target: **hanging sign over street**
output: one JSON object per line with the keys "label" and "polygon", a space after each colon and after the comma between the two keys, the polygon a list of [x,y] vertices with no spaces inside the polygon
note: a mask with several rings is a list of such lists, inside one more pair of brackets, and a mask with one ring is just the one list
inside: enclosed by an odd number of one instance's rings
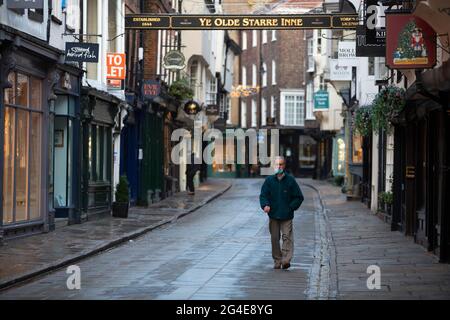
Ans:
{"label": "hanging sign over street", "polygon": [[99,44],[95,43],[88,43],[70,42],[66,42],[65,57],[65,62],[98,62],[99,54]]}
{"label": "hanging sign over street", "polygon": [[185,68],[186,67],[185,62],[185,58],[182,52],[181,52],[177,50],[172,50],[168,52],[167,52],[163,60],[163,66],[165,69],[172,70],[181,70]]}
{"label": "hanging sign over street", "polygon": [[337,59],[330,59],[330,80],[333,81],[351,81],[352,79],[352,67],[350,66],[343,66],[339,64],[339,60]]}
{"label": "hanging sign over street", "polygon": [[159,95],[160,94],[161,86],[159,81],[153,80],[144,80],[142,84],[142,95],[145,99],[149,99],[149,100],[153,99]]}
{"label": "hanging sign over street", "polygon": [[125,16],[125,29],[177,29],[192,30],[199,29],[206,30],[225,29],[229,30],[244,29],[343,29],[355,29],[358,24],[358,15],[332,15],[326,14],[314,15],[310,14],[298,15],[183,15],[172,15],[130,14]]}
{"label": "hanging sign over street", "polygon": [[423,20],[411,14],[386,14],[386,28],[387,32],[386,36],[387,40],[386,51],[386,61],[388,66],[393,69],[397,69],[432,68],[436,63],[436,34],[430,25]]}
{"label": "hanging sign over street", "polygon": [[314,94],[314,109],[328,109],[329,107],[329,95],[328,91],[324,90],[320,90],[315,93]]}
{"label": "hanging sign over street", "polygon": [[340,41],[338,45],[338,56],[339,64],[342,66],[355,66],[357,65],[356,52],[356,42],[354,41]]}

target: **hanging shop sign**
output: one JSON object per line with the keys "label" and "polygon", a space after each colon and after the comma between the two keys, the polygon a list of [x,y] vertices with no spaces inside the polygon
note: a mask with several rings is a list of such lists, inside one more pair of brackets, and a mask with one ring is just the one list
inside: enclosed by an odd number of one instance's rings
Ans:
{"label": "hanging shop sign", "polygon": [[209,116],[219,116],[219,106],[214,104],[208,104],[205,110],[206,115]]}
{"label": "hanging shop sign", "polygon": [[142,95],[144,99],[148,99],[149,100],[153,99],[158,96],[159,96],[161,90],[161,86],[159,82],[155,80],[144,80],[142,84]]}
{"label": "hanging shop sign", "polygon": [[333,81],[351,81],[352,79],[352,67],[350,66],[343,66],[339,64],[339,60],[337,59],[330,59],[330,80]]}
{"label": "hanging shop sign", "polygon": [[175,15],[130,14],[125,16],[125,29],[181,29],[188,30],[201,29],[205,30],[224,29],[228,30],[253,29],[354,29],[358,24],[358,15],[332,15],[326,14],[314,15],[310,14],[300,15],[187,15],[183,14]]}
{"label": "hanging shop sign", "polygon": [[338,56],[339,64],[342,66],[355,66],[357,65],[356,52],[356,42],[354,41],[340,41],[338,44]]}
{"label": "hanging shop sign", "polygon": [[314,109],[328,109],[329,107],[329,93],[325,90],[320,90],[315,93],[314,94]]}
{"label": "hanging shop sign", "polygon": [[386,61],[388,66],[393,69],[416,69],[431,68],[435,66],[436,62],[436,34],[430,25],[423,20],[410,14],[391,13],[386,15],[387,44],[386,47]]}
{"label": "hanging shop sign", "polygon": [[[356,57],[384,57],[386,50],[385,42],[386,34],[385,28],[380,29],[376,31],[376,42],[370,41],[367,35],[367,30],[365,26],[361,25],[356,27]],[[380,41],[378,44],[378,40]]]}
{"label": "hanging shop sign", "polygon": [[44,0],[7,0],[7,8],[10,9],[43,9],[44,4]]}
{"label": "hanging shop sign", "polygon": [[124,53],[107,53],[106,57],[107,67],[107,73],[106,78],[109,79],[124,80],[126,76],[125,70],[126,64],[126,57]]}
{"label": "hanging shop sign", "polygon": [[168,52],[167,52],[163,60],[163,66],[165,69],[172,70],[181,70],[185,68],[186,66],[185,62],[185,58],[182,52],[176,50],[172,50]]}
{"label": "hanging shop sign", "polygon": [[89,62],[98,63],[99,57],[99,44],[95,43],[88,43],[70,42],[66,42],[65,53],[65,62]]}

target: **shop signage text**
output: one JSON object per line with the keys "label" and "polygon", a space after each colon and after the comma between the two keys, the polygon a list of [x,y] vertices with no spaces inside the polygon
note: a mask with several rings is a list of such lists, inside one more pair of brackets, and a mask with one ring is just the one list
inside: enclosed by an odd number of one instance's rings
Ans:
{"label": "shop signage text", "polygon": [[356,52],[356,42],[354,41],[340,41],[338,45],[338,54],[339,64],[342,66],[355,66],[357,65]]}
{"label": "shop signage text", "polygon": [[301,15],[247,15],[243,16],[239,15],[168,15],[130,14],[125,16],[125,29],[204,29],[208,30],[219,29],[304,29],[355,29],[358,24],[358,19],[357,15],[329,15],[325,14],[319,15],[313,15],[309,14]]}
{"label": "shop signage text", "polygon": [[329,93],[325,90],[318,90],[314,95],[314,109],[328,109],[329,107]]}
{"label": "shop signage text", "polygon": [[66,54],[65,61],[68,62],[93,62],[98,63],[99,53],[99,44],[95,43],[87,43],[71,42],[67,42],[66,45],[65,56]]}
{"label": "shop signage text", "polygon": [[144,80],[142,86],[142,95],[144,99],[152,99],[156,97],[160,94],[161,86],[159,82],[155,80]]}
{"label": "shop signage text", "polygon": [[335,59],[330,59],[330,80],[333,81],[351,81],[352,79],[352,67],[350,66],[343,65],[345,66],[343,66],[339,64],[339,60]]}
{"label": "shop signage text", "polygon": [[107,63],[107,79],[109,79],[124,80],[126,75],[125,73],[126,59],[125,54],[123,53],[107,53],[106,61]]}

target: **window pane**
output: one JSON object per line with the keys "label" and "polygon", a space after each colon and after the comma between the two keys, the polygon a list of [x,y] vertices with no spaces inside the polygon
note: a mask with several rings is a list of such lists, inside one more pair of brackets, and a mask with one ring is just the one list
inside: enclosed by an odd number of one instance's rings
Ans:
{"label": "window pane", "polygon": [[353,163],[362,163],[363,158],[362,151],[363,153],[362,146],[362,137],[358,135],[354,135],[353,138],[353,158],[352,156]]}
{"label": "window pane", "polygon": [[41,181],[41,120],[42,116],[38,113],[33,112],[31,116],[32,118],[31,144],[30,165],[30,219],[35,219],[40,217],[41,193],[41,189],[40,187]]}
{"label": "window pane", "polygon": [[31,78],[31,102],[30,104],[31,108],[41,110],[42,102],[42,96],[41,81],[37,79],[33,78]]}
{"label": "window pane", "polygon": [[67,206],[71,206],[72,204],[72,167],[73,163],[72,159],[73,155],[73,122],[69,118],[68,123],[68,129],[67,140],[66,138],[68,148],[67,155]]}
{"label": "window pane", "polygon": [[103,127],[99,127],[101,126],[97,127],[96,140],[96,167],[97,179],[95,180],[102,180],[102,176],[101,163],[102,154],[101,150],[102,140],[101,138],[103,134]]}
{"label": "window pane", "polygon": [[89,179],[90,181],[94,180],[93,171],[93,126],[91,125],[89,125],[87,134],[89,138],[88,139],[88,157],[89,175]]}
{"label": "window pane", "polygon": [[109,158],[108,151],[108,128],[104,128],[104,133],[102,138],[103,140],[103,172],[102,176],[104,181],[108,180],[108,156]]}
{"label": "window pane", "polygon": [[8,82],[12,84],[12,88],[5,89],[5,104],[14,104],[15,102],[14,94],[15,82],[15,73],[11,72],[8,76]]}
{"label": "window pane", "polygon": [[24,75],[20,74],[17,74],[17,91],[16,96],[17,94],[16,100],[16,104],[22,106],[28,107],[28,95],[29,91],[28,86],[28,77]]}
{"label": "window pane", "polygon": [[3,223],[7,224],[13,222],[13,209],[14,171],[14,141],[15,131],[14,133],[15,116],[14,109],[6,107],[5,109],[4,128],[4,165],[3,169],[4,174],[3,179]]}
{"label": "window pane", "polygon": [[55,104],[55,114],[60,115],[67,115],[68,113],[68,96],[61,95],[57,95],[57,98]]}
{"label": "window pane", "polygon": [[17,110],[16,113],[17,117],[16,140],[17,141],[16,148],[16,160],[15,164],[16,174],[16,197],[15,201],[16,205],[16,221],[20,221],[27,220],[27,213],[28,183],[27,185],[28,177],[28,146],[29,112],[21,110]]}
{"label": "window pane", "polygon": [[55,117],[55,136],[58,135],[58,141],[55,141],[54,155],[55,161],[55,177],[57,177],[55,180],[54,187],[55,207],[63,207],[67,206],[67,199],[66,195],[67,189],[67,173],[67,141],[68,137],[67,124],[67,117]]}

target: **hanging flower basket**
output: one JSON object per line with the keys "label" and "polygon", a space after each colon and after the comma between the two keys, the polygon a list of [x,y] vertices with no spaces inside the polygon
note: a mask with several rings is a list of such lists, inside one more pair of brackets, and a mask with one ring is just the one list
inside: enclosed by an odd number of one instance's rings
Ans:
{"label": "hanging flower basket", "polygon": [[405,90],[401,88],[393,86],[387,86],[380,91],[377,95],[372,103],[372,123],[373,129],[377,131],[381,129],[385,130],[388,134],[392,132],[392,125],[395,124],[401,112],[405,106]]}
{"label": "hanging flower basket", "polygon": [[361,136],[365,137],[369,136],[372,132],[372,107],[369,105],[364,105],[366,106],[362,106],[355,111],[354,120],[354,128]]}

